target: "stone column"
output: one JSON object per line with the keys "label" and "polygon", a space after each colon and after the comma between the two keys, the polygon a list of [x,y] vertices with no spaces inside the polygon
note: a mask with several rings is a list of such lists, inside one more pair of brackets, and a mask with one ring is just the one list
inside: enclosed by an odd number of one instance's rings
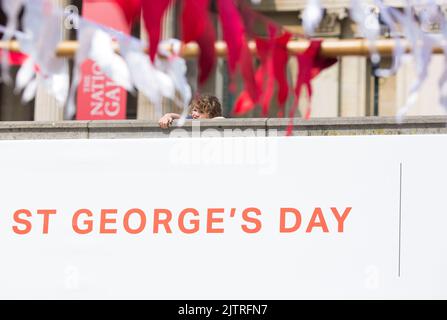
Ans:
{"label": "stone column", "polygon": [[[341,62],[338,62],[318,75],[312,82],[313,89],[312,106],[312,110],[311,117],[338,117],[340,108],[339,104],[341,92],[344,92],[340,88],[341,84],[340,80]],[[341,6],[337,7],[335,6],[330,8],[326,9],[325,14],[319,26],[315,31],[315,36],[327,39],[334,38],[338,38],[342,36],[342,21],[348,16],[345,8]],[[306,98],[300,106],[301,114],[305,114],[307,107],[307,92],[305,89],[306,95],[302,95],[301,99]]]}
{"label": "stone column", "polygon": [[[370,104],[369,99],[370,95],[369,90],[370,90],[369,81],[370,74],[368,68],[367,58],[358,56],[344,56],[339,58],[340,75],[339,79],[340,91],[339,115],[342,117],[358,117],[365,116],[369,113],[368,109]],[[345,18],[342,23],[342,38],[354,38],[359,36],[355,23],[348,18]]]}
{"label": "stone column", "polygon": [[[444,59],[443,55],[433,55],[429,68],[427,77],[421,89],[417,100],[413,107],[409,110],[407,115],[445,115],[446,113],[439,101],[440,89],[438,83],[444,69]],[[404,106],[409,95],[409,91],[416,78],[415,66],[410,56],[406,56],[405,62],[398,71],[396,77],[396,96],[394,114],[403,106]]]}
{"label": "stone column", "polygon": [[[339,110],[339,72],[340,66],[338,62],[336,64],[323,71],[313,80],[312,84],[313,88],[312,109],[311,117],[337,117]],[[305,114],[305,108],[302,109],[302,114]]]}
{"label": "stone column", "polygon": [[339,84],[340,82],[340,116],[344,117],[357,116],[366,116],[367,98],[367,62],[365,57],[340,57],[340,66],[341,70]]}
{"label": "stone column", "polygon": [[[396,75],[391,75],[393,76],[387,77],[379,78],[379,99],[378,103],[379,111],[379,116],[395,116],[396,114],[397,99],[396,96],[396,82],[397,78]],[[380,65],[381,68],[390,68],[392,64],[392,58],[388,57],[382,57]]]}
{"label": "stone column", "polygon": [[[63,108],[64,106],[57,102],[55,98],[48,94],[46,90],[43,86],[38,86],[35,102],[34,119],[36,121],[58,121],[63,120]],[[62,8],[70,4],[70,0],[51,0],[54,4]],[[62,39],[68,39],[69,30],[65,28],[62,19],[61,22],[61,27]]]}

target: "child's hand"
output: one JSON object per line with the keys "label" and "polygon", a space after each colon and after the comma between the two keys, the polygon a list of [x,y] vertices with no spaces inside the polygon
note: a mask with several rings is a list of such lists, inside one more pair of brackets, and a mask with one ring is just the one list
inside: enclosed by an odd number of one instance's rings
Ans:
{"label": "child's hand", "polygon": [[173,117],[169,114],[165,114],[159,121],[159,126],[164,129],[166,129],[170,127],[173,121]]}

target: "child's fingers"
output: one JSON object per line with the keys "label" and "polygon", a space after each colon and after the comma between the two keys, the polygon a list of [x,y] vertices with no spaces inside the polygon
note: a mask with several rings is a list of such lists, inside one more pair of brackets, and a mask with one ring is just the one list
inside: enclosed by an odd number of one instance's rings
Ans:
{"label": "child's fingers", "polygon": [[159,120],[159,125],[162,129],[166,129],[170,127],[172,125],[173,119],[174,118],[168,118],[164,117]]}

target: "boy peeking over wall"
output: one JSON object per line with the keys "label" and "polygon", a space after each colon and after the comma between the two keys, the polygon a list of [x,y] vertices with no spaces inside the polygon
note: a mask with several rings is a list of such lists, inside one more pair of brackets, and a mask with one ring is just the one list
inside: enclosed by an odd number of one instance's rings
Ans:
{"label": "boy peeking over wall", "polygon": [[[222,114],[222,109],[221,104],[218,98],[212,95],[204,94],[196,97],[192,100],[189,106],[189,114],[188,119],[223,119]],[[160,127],[164,129],[169,128],[172,124],[173,120],[179,119],[180,115],[176,113],[166,113],[159,121]]]}

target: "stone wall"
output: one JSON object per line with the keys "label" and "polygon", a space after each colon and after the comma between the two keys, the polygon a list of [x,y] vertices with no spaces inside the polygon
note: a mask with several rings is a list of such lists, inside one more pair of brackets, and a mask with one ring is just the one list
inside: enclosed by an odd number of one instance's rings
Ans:
{"label": "stone wall", "polygon": [[[193,121],[189,119],[183,127],[177,127],[175,122],[173,127],[169,129],[160,129],[158,123],[153,121],[75,121],[53,122],[0,122],[0,140],[65,139],[112,139],[145,138],[194,137],[237,137],[244,136],[248,137],[285,136],[290,124],[289,119],[266,118],[257,118],[255,119],[234,119]],[[326,136],[349,135],[387,135],[410,134],[447,134],[447,116],[419,116],[406,118],[399,124],[394,117],[324,118],[317,118],[309,120],[299,118],[293,119],[292,135],[299,136]]]}

